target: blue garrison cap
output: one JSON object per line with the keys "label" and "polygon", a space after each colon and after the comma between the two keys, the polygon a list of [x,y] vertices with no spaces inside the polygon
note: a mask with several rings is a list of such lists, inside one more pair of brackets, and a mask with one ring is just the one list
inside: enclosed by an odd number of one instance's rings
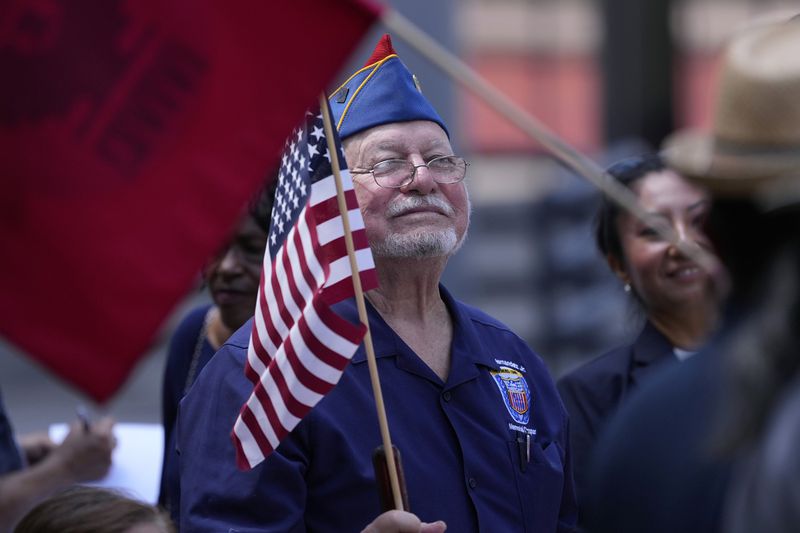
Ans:
{"label": "blue garrison cap", "polygon": [[390,37],[387,33],[381,39],[364,67],[356,72],[336,90],[330,98],[330,104],[340,137],[343,139],[370,128],[389,123],[419,120],[428,120],[437,123],[450,136],[442,119],[422,93],[418,81],[401,61],[392,46]]}

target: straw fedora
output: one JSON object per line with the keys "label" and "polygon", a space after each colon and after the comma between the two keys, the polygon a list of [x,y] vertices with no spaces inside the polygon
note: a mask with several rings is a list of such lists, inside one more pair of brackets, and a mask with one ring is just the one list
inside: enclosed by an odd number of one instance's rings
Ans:
{"label": "straw fedora", "polygon": [[683,174],[707,187],[714,195],[750,198],[771,209],[800,201],[800,16],[787,21],[761,25],[743,32],[730,43],[725,54],[719,83],[712,132],[681,131],[668,138],[664,145],[664,157],[668,164]]}

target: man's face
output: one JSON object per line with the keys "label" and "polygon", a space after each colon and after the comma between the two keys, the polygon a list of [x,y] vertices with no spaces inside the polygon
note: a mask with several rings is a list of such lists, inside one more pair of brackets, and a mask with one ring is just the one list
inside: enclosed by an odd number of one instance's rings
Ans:
{"label": "man's face", "polygon": [[[370,173],[353,175],[354,187],[364,219],[368,238],[374,254],[379,257],[435,257],[452,255],[463,242],[469,223],[470,205],[464,182],[449,184],[437,184],[426,167],[416,169],[413,182],[399,189],[389,189],[378,186]],[[436,157],[454,155],[450,143],[442,128],[430,121],[414,121],[378,126],[350,137],[343,143],[349,168],[370,169],[377,163],[390,159],[403,159],[420,166]]]}

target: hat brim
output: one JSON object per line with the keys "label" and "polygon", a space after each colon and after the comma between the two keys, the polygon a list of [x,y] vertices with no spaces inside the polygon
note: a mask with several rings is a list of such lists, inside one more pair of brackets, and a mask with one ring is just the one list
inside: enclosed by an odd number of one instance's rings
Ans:
{"label": "hat brim", "polygon": [[664,143],[663,157],[669,166],[688,178],[707,188],[713,194],[721,196],[760,199],[778,196],[785,190],[793,195],[793,199],[783,198],[792,202],[799,201],[796,183],[800,174],[800,151],[747,153],[723,152],[718,147],[714,138],[710,135],[694,131],[680,131],[667,138]]}

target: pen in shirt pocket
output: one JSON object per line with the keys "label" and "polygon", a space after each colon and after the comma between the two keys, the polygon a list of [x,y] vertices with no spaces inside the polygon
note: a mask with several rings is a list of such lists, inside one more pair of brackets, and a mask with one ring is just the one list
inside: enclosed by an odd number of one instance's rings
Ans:
{"label": "pen in shirt pocket", "polygon": [[519,431],[515,431],[516,435],[516,441],[518,449],[520,466],[520,470],[524,473],[526,470],[527,465],[530,461],[530,434]]}

